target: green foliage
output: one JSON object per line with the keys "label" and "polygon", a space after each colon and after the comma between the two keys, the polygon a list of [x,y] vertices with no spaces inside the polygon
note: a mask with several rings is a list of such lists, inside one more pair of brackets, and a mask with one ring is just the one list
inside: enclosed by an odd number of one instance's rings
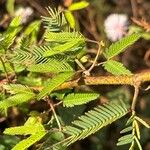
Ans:
{"label": "green foliage", "polygon": [[42,22],[38,20],[36,21],[35,21],[30,24],[29,25],[22,34],[23,35],[19,38],[21,39],[16,40],[18,41],[18,46],[19,44],[20,49],[24,49],[29,47],[33,44],[36,44],[37,40],[37,37],[38,33],[41,23]]}
{"label": "green foliage", "polygon": [[14,147],[20,140],[21,139],[16,136],[6,135],[2,135],[4,136],[0,136],[0,150],[9,150],[13,148],[11,147]]}
{"label": "green foliage", "polygon": [[128,113],[128,111],[126,107],[123,103],[122,101],[120,105],[117,105],[120,103],[115,102],[111,102],[113,103],[106,104],[103,106],[99,106],[90,111],[89,111],[84,115],[79,117],[77,120],[73,121],[71,126],[67,126],[64,128],[64,132],[69,135],[68,140],[67,138],[63,144],[68,146],[69,145],[72,143],[76,142],[75,141],[83,139],[99,130],[105,126],[106,126],[117,120]]}
{"label": "green foliage", "polygon": [[12,150],[25,150],[35,143],[36,142],[40,140],[46,133],[46,132],[43,126],[38,120],[38,118],[34,117],[32,117],[27,120],[27,121],[24,125],[24,126],[15,127],[7,128],[4,132],[5,134],[14,135],[26,135],[31,134],[28,138],[21,141],[17,144],[16,145]]}
{"label": "green foliage", "polygon": [[[21,104],[25,102],[29,102],[28,101],[35,98],[35,94],[29,89],[28,88],[21,85],[12,85],[9,87],[7,86],[8,89],[11,90],[11,91],[14,95],[11,96],[6,99],[5,99],[1,101],[0,102],[0,110],[2,111],[6,110],[10,107],[15,106]],[[10,89],[12,88],[14,87],[14,89]]]}
{"label": "green foliage", "polygon": [[76,24],[75,19],[72,13],[72,11],[79,10],[84,8],[88,6],[89,4],[89,3],[85,1],[80,1],[82,2],[76,2],[70,5],[67,10],[64,11],[64,13],[65,17],[69,24],[72,29],[74,29]]}
{"label": "green foliage", "polygon": [[126,124],[127,127],[120,132],[121,134],[125,134],[120,138],[119,137],[118,141],[117,145],[119,146],[127,144],[131,144],[129,150],[131,150],[135,148],[136,146],[140,149],[138,150],[142,150],[142,147],[139,141],[141,137],[140,134],[139,124],[137,123],[142,123],[145,127],[150,128],[150,127],[145,121],[138,117],[134,114],[132,114],[132,115],[128,120]]}
{"label": "green foliage", "polygon": [[70,11],[79,10],[84,8],[88,6],[90,4],[86,1],[80,1],[82,2],[77,2],[70,5],[68,9]]}
{"label": "green foliage", "polygon": [[17,94],[22,93],[27,94],[25,93],[30,94],[32,94],[32,90],[27,86],[19,84],[8,84],[10,85],[5,85],[3,86],[4,88],[5,89],[12,94]]}
{"label": "green foliage", "polygon": [[7,0],[6,7],[8,12],[12,15],[14,15],[14,6],[15,0]]}
{"label": "green foliage", "polygon": [[42,19],[45,25],[45,29],[46,27],[48,31],[55,32],[62,31],[63,27],[66,23],[66,21],[64,15],[64,14],[59,11],[55,9],[53,10],[52,8],[48,7],[47,10],[50,16],[51,17],[42,17]]}
{"label": "green foliage", "polygon": [[45,134],[46,133],[42,131],[40,132],[35,133],[37,134],[32,134],[31,136],[26,139],[25,139],[20,142],[14,147],[13,148],[12,150],[25,150],[38,141],[42,138],[43,138]]}
{"label": "green foliage", "polygon": [[[129,113],[128,106],[131,98],[125,90],[119,87],[119,89],[106,94],[106,99],[111,101],[101,105],[96,106],[98,107],[91,106],[93,109],[82,115],[85,110],[87,110],[85,104],[99,98],[100,94],[96,92],[95,88],[91,88],[79,85],[86,85],[87,76],[84,76],[85,71],[91,71],[95,65],[100,68],[99,64],[103,64],[104,69],[108,72],[113,74],[112,78],[118,76],[129,76],[133,75],[122,63],[114,60],[112,58],[118,55],[135,42],[142,36],[141,31],[132,34],[125,37],[119,41],[113,44],[103,53],[106,59],[106,62],[97,62],[102,59],[96,60],[97,56],[94,61],[88,56],[86,42],[92,42],[99,45],[100,41],[95,41],[85,38],[81,33],[71,29],[75,27],[75,20],[72,11],[78,10],[87,7],[89,3],[85,1],[82,1],[71,4],[64,12],[48,7],[49,17],[42,17],[46,29],[39,43],[37,38],[39,29],[42,21],[37,21],[33,22],[29,25],[19,34],[22,28],[20,26],[21,18],[17,17],[13,19],[8,28],[3,34],[0,34],[0,69],[2,73],[0,84],[0,111],[7,111],[8,108],[25,103],[33,99],[35,103],[40,103],[36,100],[44,100],[44,104],[52,108],[43,111],[45,112],[39,114],[43,117],[36,116],[30,116],[23,126],[6,128],[4,134],[24,136],[27,137],[18,143],[12,150],[23,150],[27,149],[32,145],[42,139],[43,144],[40,149],[61,149],[63,150],[71,144],[79,140],[81,140],[95,133],[104,127],[119,119]],[[133,110],[131,110],[132,114],[125,127],[121,132],[123,136],[119,138],[117,145],[131,144],[130,150],[137,146],[141,150],[142,148],[140,142],[141,135],[139,126],[139,122],[147,128],[150,128],[150,126],[143,120],[135,115]],[[77,88],[72,88],[71,79],[76,82]],[[107,76],[106,78],[102,76],[103,80],[107,80]],[[69,84],[71,88],[65,89]],[[39,143],[34,148],[39,148]],[[49,98],[51,103],[45,100]],[[70,27],[66,26],[68,21]],[[59,106],[62,102],[64,106]],[[27,113],[31,110],[27,108]],[[59,90],[63,87],[65,90]],[[97,77],[93,77],[94,81]],[[59,127],[59,130],[55,127]]]}
{"label": "green foliage", "polygon": [[71,41],[61,45],[55,46],[57,47],[52,48],[52,50],[49,50],[44,53],[44,57],[45,57],[54,56],[52,55],[60,54],[70,51],[78,50],[79,49],[75,49],[80,45],[80,41],[76,40],[75,41]]}
{"label": "green foliage", "polygon": [[65,16],[65,17],[69,24],[71,28],[75,28],[75,19],[72,13],[72,12],[67,10],[67,12],[66,10],[64,14]]}
{"label": "green foliage", "polygon": [[104,56],[108,59],[109,59],[119,54],[124,51],[125,51],[126,48],[131,45],[138,40],[141,36],[142,35],[138,33],[134,33],[134,34],[129,35],[123,38],[119,41],[113,44],[107,49],[106,50],[104,54]]}
{"label": "green foliage", "polygon": [[59,43],[65,42],[74,41],[72,40],[84,41],[84,39],[85,39],[81,33],[73,31],[74,32],[67,32],[63,31],[65,32],[54,33],[56,32],[47,32],[45,33],[45,37],[46,39],[44,40],[51,42],[61,42]]}
{"label": "green foliage", "polygon": [[99,97],[99,94],[97,93],[74,93],[67,95],[63,100],[63,105],[67,107],[72,107],[76,105],[79,105],[87,103],[93,100],[94,100]]}
{"label": "green foliage", "polygon": [[67,80],[71,78],[72,77],[74,73],[72,72],[68,72],[64,73],[61,73],[54,77],[49,81],[47,81],[47,83],[43,89],[37,96],[38,99],[40,99],[47,95],[48,94],[50,94],[53,90],[59,86]]}
{"label": "green foliage", "polygon": [[105,70],[106,70],[111,73],[115,75],[132,75],[132,73],[127,69],[126,69],[122,63],[112,60],[110,60],[106,61],[103,65]]}
{"label": "green foliage", "polygon": [[0,110],[2,111],[6,110],[10,107],[15,106],[21,104],[25,102],[27,102],[32,99],[35,98],[35,95],[31,89],[29,89],[29,87],[18,84],[19,85],[15,84],[11,84],[9,85],[5,85],[4,88],[8,90],[12,95],[9,97],[0,101]]}
{"label": "green foliage", "polygon": [[2,36],[3,38],[1,40],[0,49],[0,53],[2,53],[6,52],[6,51],[13,43],[17,34],[21,29],[20,25],[21,21],[21,17],[15,17],[10,24],[7,30],[6,29],[6,33],[5,31]]}
{"label": "green foliage", "polygon": [[64,61],[60,61],[53,59],[50,60],[50,61],[46,63],[36,64],[34,66],[34,64],[28,67],[27,69],[32,72],[38,72],[43,73],[50,72],[54,73],[65,72],[73,71],[73,69],[68,63]]}

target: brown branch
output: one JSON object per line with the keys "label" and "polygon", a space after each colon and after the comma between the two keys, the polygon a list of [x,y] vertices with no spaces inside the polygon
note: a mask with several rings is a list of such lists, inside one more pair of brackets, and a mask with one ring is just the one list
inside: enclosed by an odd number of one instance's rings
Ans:
{"label": "brown branch", "polygon": [[[140,82],[140,84],[146,82],[150,82],[150,69],[145,71],[145,70],[140,73],[135,74],[131,76],[122,76],[124,75],[116,76],[111,75],[107,76],[103,76],[89,77],[88,76],[84,78],[81,81],[80,77],[79,79],[77,79],[70,81],[64,83],[55,89],[56,90],[61,90],[69,88],[78,87],[82,85],[129,85],[133,86],[138,85],[136,84]],[[44,88],[42,87],[30,87],[34,90],[40,91]],[[5,84],[6,84],[5,80],[1,80],[0,83],[0,87],[1,87]]]}
{"label": "brown branch", "polygon": [[116,76],[106,76],[90,77],[86,77],[82,79],[84,80],[79,79],[67,82],[58,87],[56,90],[60,90],[64,89],[69,88],[77,87],[81,85],[129,85],[134,86],[138,83],[150,82],[150,70],[148,70],[137,74],[135,74],[131,76],[122,76],[124,75]]}
{"label": "brown branch", "polygon": [[132,111],[136,111],[135,110],[137,99],[139,92],[139,86],[135,86],[134,96],[133,99],[132,103],[131,108]]}

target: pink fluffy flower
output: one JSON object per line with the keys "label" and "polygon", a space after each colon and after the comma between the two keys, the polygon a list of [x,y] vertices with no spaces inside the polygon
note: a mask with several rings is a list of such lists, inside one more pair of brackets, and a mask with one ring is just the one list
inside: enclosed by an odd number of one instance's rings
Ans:
{"label": "pink fluffy flower", "polygon": [[112,14],[110,15],[106,18],[106,19],[104,23],[105,31],[107,35],[108,38],[112,41],[116,41],[122,38],[125,34],[128,28],[128,19],[127,15],[123,14]]}

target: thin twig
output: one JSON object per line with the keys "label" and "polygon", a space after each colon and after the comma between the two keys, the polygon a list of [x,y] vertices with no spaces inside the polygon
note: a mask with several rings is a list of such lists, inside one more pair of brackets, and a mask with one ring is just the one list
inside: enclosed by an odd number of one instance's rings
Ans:
{"label": "thin twig", "polygon": [[102,62],[101,62],[96,65],[97,66],[103,65],[105,62],[106,61]]}
{"label": "thin twig", "polygon": [[59,128],[59,131],[61,131],[61,125],[58,118],[53,105],[50,99],[48,98],[47,97],[47,102],[49,105],[53,113],[54,117],[55,118]]}
{"label": "thin twig", "polygon": [[90,73],[95,66],[97,62],[98,58],[102,51],[101,50],[101,46],[103,46],[100,42],[88,39],[85,40],[88,42],[94,43],[98,45],[98,48],[96,56],[91,66],[88,70],[84,71],[84,74],[88,76],[90,75]]}
{"label": "thin twig", "polygon": [[7,81],[10,82],[8,75],[8,73],[4,62],[2,58],[0,56],[0,60],[2,64],[5,74]]}
{"label": "thin twig", "polygon": [[135,107],[136,105],[137,99],[139,92],[139,86],[135,85],[137,86],[134,86],[134,95],[131,107],[132,112],[133,111],[135,111]]}

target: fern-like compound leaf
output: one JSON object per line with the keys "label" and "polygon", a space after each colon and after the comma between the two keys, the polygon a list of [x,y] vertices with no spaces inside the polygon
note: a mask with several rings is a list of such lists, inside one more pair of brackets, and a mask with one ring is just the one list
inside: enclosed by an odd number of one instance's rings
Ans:
{"label": "fern-like compound leaf", "polygon": [[66,32],[64,31],[62,32],[57,33],[53,32],[46,32],[45,35],[45,40],[51,42],[62,42],[60,43],[64,42],[73,41],[74,40],[83,41],[86,39],[82,36],[83,35],[78,32],[73,31],[75,32]]}
{"label": "fern-like compound leaf", "polygon": [[104,54],[107,59],[109,59],[119,54],[124,51],[125,51],[126,48],[131,45],[138,40],[141,36],[139,33],[135,33],[133,34],[132,34],[123,38],[119,41],[113,44],[106,50]]}
{"label": "fern-like compound leaf", "polygon": [[80,43],[81,45],[80,41],[76,40],[75,41],[71,41],[67,42],[64,44],[59,45],[53,48],[51,49],[53,50],[49,50],[44,53],[44,57],[47,57],[52,56],[57,54],[61,54],[65,52],[78,50],[77,47],[80,47]]}
{"label": "fern-like compound leaf", "polygon": [[107,60],[109,61],[105,61],[107,62],[103,64],[105,70],[106,70],[111,73],[115,75],[132,75],[132,73],[127,69],[125,67],[122,63],[112,60]]}
{"label": "fern-like compound leaf", "polygon": [[112,103],[106,104],[103,106],[99,106],[95,108],[94,109],[94,110],[89,111],[84,115],[80,117],[76,120],[72,122],[72,126],[66,126],[63,131],[69,135],[70,135],[66,141],[65,140],[64,145],[70,145],[70,144],[75,142],[75,141],[83,139],[92,134],[96,132],[105,126],[106,126],[117,120],[128,113],[128,111],[124,104],[122,105],[119,104],[115,102],[110,102]]}
{"label": "fern-like compound leaf", "polygon": [[66,73],[61,73],[57,75],[49,81],[47,83],[44,87],[42,91],[37,95],[37,99],[41,99],[42,98],[48,94],[50,94],[53,90],[59,86],[67,80],[71,78],[72,77],[74,73],[72,72],[64,72]]}
{"label": "fern-like compound leaf", "polygon": [[64,72],[68,72],[73,71],[73,69],[67,62],[63,61],[61,62],[60,60],[60,62],[54,59],[51,59],[51,61],[47,63],[43,63],[30,65],[27,69],[28,70],[32,72],[36,72],[45,73],[50,72],[55,73]]}
{"label": "fern-like compound leaf", "polygon": [[67,107],[72,107],[76,105],[79,105],[87,103],[98,98],[99,96],[99,94],[97,93],[74,93],[67,95],[63,100],[63,105]]}
{"label": "fern-like compound leaf", "polygon": [[0,109],[1,111],[6,110],[10,107],[15,106],[21,104],[25,102],[27,102],[32,99],[34,98],[35,94],[33,93],[21,93],[11,96],[8,98],[2,101],[0,101]]}
{"label": "fern-like compound leaf", "polygon": [[51,72],[55,73],[62,72],[71,71],[73,70],[71,66],[67,63],[69,55],[65,55],[59,56],[55,55],[52,59],[52,57],[44,57],[43,55],[45,51],[50,51],[50,47],[48,46],[39,46],[41,47],[33,46],[35,47],[31,50],[33,51],[25,50],[16,50],[14,54],[11,56],[10,57],[12,61],[16,64],[21,64],[26,66],[28,71],[35,72]]}
{"label": "fern-like compound leaf", "polygon": [[3,86],[4,88],[5,89],[11,93],[11,94],[24,93],[31,94],[32,92],[32,90],[27,86],[19,84],[8,84],[10,85],[5,85]]}
{"label": "fern-like compound leaf", "polygon": [[0,51],[6,51],[9,47],[14,41],[17,34],[21,29],[21,27],[19,27],[21,21],[21,17],[15,17],[10,24],[7,30],[3,35],[3,39],[1,41],[0,47]]}

